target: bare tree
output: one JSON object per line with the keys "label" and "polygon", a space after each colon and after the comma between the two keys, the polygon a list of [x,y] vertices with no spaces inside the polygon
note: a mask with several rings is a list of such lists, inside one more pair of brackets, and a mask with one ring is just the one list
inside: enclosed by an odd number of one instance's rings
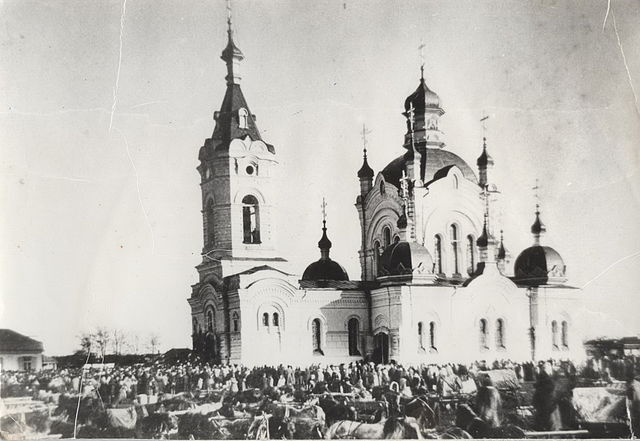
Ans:
{"label": "bare tree", "polygon": [[149,337],[149,348],[152,354],[155,354],[159,352],[160,339],[158,335],[154,333],[151,333]]}
{"label": "bare tree", "polygon": [[94,333],[94,339],[98,349],[98,354],[104,359],[109,341],[110,341],[110,332],[105,328],[99,326]]}
{"label": "bare tree", "polygon": [[124,345],[126,349],[129,354],[139,354],[139,349],[140,343],[138,334],[134,333],[135,332],[131,332],[127,334],[126,339]]}
{"label": "bare tree", "polygon": [[127,336],[123,330],[119,329],[114,329],[112,332],[112,342],[113,352],[117,355],[121,355],[122,351],[126,344]]}

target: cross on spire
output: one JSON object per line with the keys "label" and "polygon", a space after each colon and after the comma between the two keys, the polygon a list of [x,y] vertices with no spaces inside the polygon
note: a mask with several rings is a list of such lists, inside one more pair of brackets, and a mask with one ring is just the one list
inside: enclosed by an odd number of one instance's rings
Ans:
{"label": "cross on spire", "polygon": [[483,133],[483,139],[486,140],[487,128],[487,123],[486,123],[489,118],[489,114],[488,116],[484,110],[482,113],[482,116],[480,120],[480,121],[482,125]]}
{"label": "cross on spire", "polygon": [[409,196],[409,179],[404,170],[402,172],[401,184],[402,198],[406,204],[408,200]]}
{"label": "cross on spire", "polygon": [[410,130],[413,135],[414,127],[414,123],[415,109],[413,105],[413,102],[411,102],[408,110],[407,111],[408,116],[409,118]]}
{"label": "cross on spire", "polygon": [[226,0],[227,20],[228,28],[228,32],[232,32],[231,23],[232,25],[232,15],[231,0]]}
{"label": "cross on spire", "polygon": [[326,210],[327,204],[325,199],[323,196],[322,201],[321,207],[322,211],[322,217],[323,225],[326,225]]}
{"label": "cross on spire", "polygon": [[367,135],[371,133],[371,132],[372,131],[367,129],[365,124],[363,123],[361,135],[363,142],[363,150],[365,159],[366,159],[367,151],[368,140],[367,139]]}
{"label": "cross on spire", "polygon": [[424,70],[425,64],[424,49],[426,46],[422,38],[421,39],[420,46],[419,44],[418,48],[420,52],[421,66],[421,79],[424,79]]}
{"label": "cross on spire", "polygon": [[540,189],[539,183],[539,179],[537,177],[535,180],[535,184],[532,188],[534,191],[534,196],[536,203],[536,213],[538,213],[539,212],[540,202],[539,188]]}

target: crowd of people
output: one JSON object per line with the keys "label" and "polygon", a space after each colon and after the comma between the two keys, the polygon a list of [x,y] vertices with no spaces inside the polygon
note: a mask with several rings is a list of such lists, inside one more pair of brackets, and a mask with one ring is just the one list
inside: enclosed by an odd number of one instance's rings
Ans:
{"label": "crowd of people", "polygon": [[[331,392],[353,393],[364,398],[369,398],[373,389],[379,386],[392,387],[405,396],[433,393],[444,396],[459,392],[473,393],[478,372],[499,369],[511,370],[519,382],[536,380],[544,363],[515,363],[508,360],[489,363],[480,361],[469,364],[423,364],[415,366],[405,366],[394,363],[387,365],[376,365],[372,363],[354,362],[332,365],[314,365],[302,368],[289,365],[255,367],[251,368],[239,365],[214,365],[193,360],[169,364],[155,362],[147,365],[117,366],[112,368],[86,369],[81,368],[34,372],[2,372],[1,396],[37,396],[39,391],[75,393],[97,391],[105,404],[115,406],[121,403],[133,400],[139,395],[153,396],[178,393],[219,390],[224,388],[234,392],[249,389],[290,389],[316,393]],[[547,368],[571,378],[578,378],[605,381],[625,380],[640,372],[640,359],[635,356],[617,360],[590,360],[583,366],[576,367],[572,362],[546,361]]]}
{"label": "crowd of people", "polygon": [[[385,401],[388,415],[403,416],[402,409],[385,398],[389,391],[394,392],[398,403],[411,401],[416,397],[429,397],[435,403],[449,397],[480,397],[487,388],[495,388],[494,380],[505,381],[512,390],[527,389],[534,392],[526,404],[535,407],[535,421],[529,427],[540,430],[550,430],[551,415],[561,399],[570,398],[571,390],[578,385],[588,383],[600,385],[634,379],[640,371],[640,360],[636,356],[618,359],[592,359],[578,366],[569,361],[554,361],[517,363],[507,360],[490,363],[480,361],[467,364],[424,364],[409,366],[394,363],[383,365],[360,361],[328,365],[317,364],[305,367],[295,367],[290,365],[249,367],[240,365],[216,365],[195,359],[173,362],[158,360],[149,363],[124,366],[109,364],[33,372],[2,372],[0,393],[1,397],[28,396],[61,406],[71,398],[73,409],[80,401],[77,397],[98,402],[101,409],[138,408],[148,404],[165,403],[178,395],[200,404],[212,402],[212,397],[236,397],[228,404],[242,402],[242,394],[257,394],[272,403],[306,402],[311,396],[325,397],[327,393],[349,396],[351,400],[371,402]],[[234,415],[234,408],[218,407],[220,416]],[[564,390],[561,398],[557,393],[559,389]]]}

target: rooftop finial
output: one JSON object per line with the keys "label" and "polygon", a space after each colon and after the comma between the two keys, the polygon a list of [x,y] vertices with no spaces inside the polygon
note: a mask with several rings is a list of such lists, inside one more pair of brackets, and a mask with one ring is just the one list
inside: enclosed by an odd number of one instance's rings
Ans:
{"label": "rooftop finial", "polygon": [[487,151],[486,150],[487,128],[486,122],[489,118],[489,114],[488,116],[485,111],[481,114],[483,115],[480,121],[482,125],[483,135],[483,150]]}
{"label": "rooftop finial", "polygon": [[539,190],[540,188],[538,179],[536,177],[536,183],[533,189],[535,193],[536,204],[535,219],[534,223],[531,228],[531,231],[534,237],[534,244],[539,246],[540,242],[540,236],[546,232],[546,227],[540,218],[540,203]]}
{"label": "rooftop finial", "polygon": [[421,42],[419,46],[421,62],[421,68],[420,66],[421,72],[421,80],[424,80],[424,70],[425,64],[424,49],[426,46],[424,43],[423,39],[421,37]]}
{"label": "rooftop finial", "polygon": [[325,198],[323,196],[322,201],[322,206],[321,204],[322,212],[322,219],[324,227],[326,227],[326,206],[327,206]]}
{"label": "rooftop finial", "polygon": [[226,3],[227,15],[228,33],[231,34],[232,32],[232,15],[231,0],[227,0]]}
{"label": "rooftop finial", "polygon": [[323,196],[321,208],[322,210],[322,217],[323,227],[322,229],[323,233],[318,245],[321,251],[321,259],[328,259],[329,255],[329,249],[331,248],[332,244],[327,236],[326,231],[327,231],[326,224],[326,208],[327,204]]}
{"label": "rooftop finial", "polygon": [[371,133],[371,132],[372,131],[367,129],[365,123],[363,123],[362,131],[361,134],[363,142],[363,152],[364,158],[366,161],[367,157],[367,146],[368,144],[367,135]]}

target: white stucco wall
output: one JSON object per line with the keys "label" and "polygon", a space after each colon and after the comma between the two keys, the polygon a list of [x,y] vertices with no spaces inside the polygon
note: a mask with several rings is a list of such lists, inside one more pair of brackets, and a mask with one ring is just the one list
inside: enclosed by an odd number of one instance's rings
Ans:
{"label": "white stucco wall", "polygon": [[3,371],[20,371],[24,370],[23,358],[27,357],[31,358],[31,370],[42,370],[42,353],[0,353],[1,365]]}

